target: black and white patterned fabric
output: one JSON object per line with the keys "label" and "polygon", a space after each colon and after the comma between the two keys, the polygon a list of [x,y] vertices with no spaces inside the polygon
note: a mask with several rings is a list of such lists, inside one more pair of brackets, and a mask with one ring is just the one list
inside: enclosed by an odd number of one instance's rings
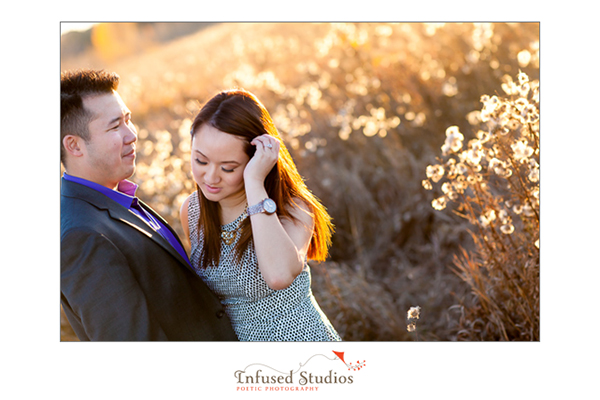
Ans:
{"label": "black and white patterned fabric", "polygon": [[[340,337],[320,308],[312,294],[310,269],[308,263],[288,288],[281,290],[274,290],[268,287],[259,270],[254,248],[252,243],[243,255],[241,265],[235,261],[234,247],[238,238],[230,245],[223,243],[218,267],[198,268],[203,240],[203,233],[198,229],[199,207],[198,195],[196,191],[190,200],[188,210],[188,219],[191,242],[191,261],[198,274],[219,297],[231,321],[239,340],[244,341],[340,341]],[[244,213],[237,219],[221,228],[229,231],[236,229],[243,220]]]}

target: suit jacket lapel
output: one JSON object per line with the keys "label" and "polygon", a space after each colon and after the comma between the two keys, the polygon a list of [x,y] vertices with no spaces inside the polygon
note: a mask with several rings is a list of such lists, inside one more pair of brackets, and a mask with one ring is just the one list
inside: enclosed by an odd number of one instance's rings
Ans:
{"label": "suit jacket lapel", "polygon": [[[106,210],[111,218],[125,224],[142,233],[169,252],[172,255],[182,264],[193,271],[189,264],[177,251],[170,243],[141,219],[136,214],[100,193],[83,185],[67,181],[62,179],[61,194],[70,197],[76,197],[88,202],[98,208]],[[171,230],[176,238],[179,238],[168,223],[148,206],[141,201],[140,204],[147,210],[152,213],[155,218],[160,219],[163,224]]]}
{"label": "suit jacket lapel", "polygon": [[[161,246],[176,258],[183,264],[189,267],[188,261],[184,260],[174,247],[161,235],[153,229],[133,212],[115,203],[114,207],[106,208],[112,218],[128,225],[138,230],[147,236]],[[150,211],[156,218],[160,216],[151,210],[148,206],[144,205],[146,210]],[[170,229],[172,230],[164,219],[160,218],[162,223]]]}

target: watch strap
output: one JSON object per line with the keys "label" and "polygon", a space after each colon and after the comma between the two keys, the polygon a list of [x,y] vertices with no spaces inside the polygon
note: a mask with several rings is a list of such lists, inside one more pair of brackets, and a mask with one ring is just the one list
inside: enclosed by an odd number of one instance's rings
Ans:
{"label": "watch strap", "polygon": [[249,216],[260,213],[260,212],[264,211],[264,207],[263,206],[264,200],[263,200],[258,203],[252,206],[248,206],[247,211],[247,215]]}

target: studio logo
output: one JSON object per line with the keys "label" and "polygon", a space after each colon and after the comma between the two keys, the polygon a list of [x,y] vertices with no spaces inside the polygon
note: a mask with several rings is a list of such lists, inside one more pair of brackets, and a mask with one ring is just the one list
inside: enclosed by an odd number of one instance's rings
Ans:
{"label": "studio logo", "polygon": [[350,385],[356,383],[355,373],[365,367],[366,361],[357,361],[355,364],[351,362],[347,363],[344,359],[344,352],[332,351],[333,355],[316,354],[310,357],[295,370],[279,370],[264,364],[257,363],[251,364],[242,370],[238,370],[234,372],[236,391],[307,391],[318,391],[325,386]]}

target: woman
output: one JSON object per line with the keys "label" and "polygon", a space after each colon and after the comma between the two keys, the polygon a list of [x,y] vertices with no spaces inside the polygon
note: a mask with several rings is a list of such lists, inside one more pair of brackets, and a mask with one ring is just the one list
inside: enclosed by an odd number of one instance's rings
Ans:
{"label": "woman", "polygon": [[253,94],[242,90],[220,92],[203,106],[192,125],[192,172],[198,189],[182,204],[181,215],[182,225],[191,244],[191,261],[198,274],[220,298],[240,340],[265,341],[315,341],[340,340],[339,336],[313,297],[310,285],[311,278],[307,260],[325,260],[331,243],[332,225],[326,210],[306,187],[276,129],[268,112]]}

